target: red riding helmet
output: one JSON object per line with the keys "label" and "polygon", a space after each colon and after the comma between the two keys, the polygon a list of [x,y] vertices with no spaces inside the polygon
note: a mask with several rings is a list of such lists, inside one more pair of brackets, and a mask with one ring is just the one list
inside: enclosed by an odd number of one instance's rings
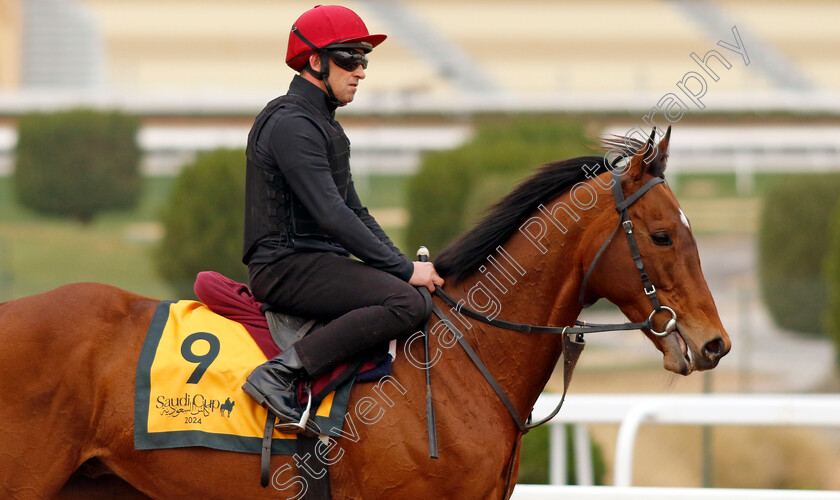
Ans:
{"label": "red riding helmet", "polygon": [[300,71],[308,60],[307,56],[317,49],[329,48],[333,45],[347,47],[359,48],[368,52],[386,39],[386,35],[382,34],[371,35],[361,18],[353,11],[345,7],[334,5],[319,5],[302,14],[294,24],[289,36],[286,60],[287,65],[296,71]]}

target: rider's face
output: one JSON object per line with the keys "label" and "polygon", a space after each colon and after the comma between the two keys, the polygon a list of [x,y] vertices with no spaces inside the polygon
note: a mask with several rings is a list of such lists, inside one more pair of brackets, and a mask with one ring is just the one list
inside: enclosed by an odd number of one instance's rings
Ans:
{"label": "rider's face", "polygon": [[352,102],[355,96],[360,81],[365,78],[366,74],[361,64],[351,71],[343,69],[330,60],[330,67],[329,80],[333,93],[338,100],[345,104]]}

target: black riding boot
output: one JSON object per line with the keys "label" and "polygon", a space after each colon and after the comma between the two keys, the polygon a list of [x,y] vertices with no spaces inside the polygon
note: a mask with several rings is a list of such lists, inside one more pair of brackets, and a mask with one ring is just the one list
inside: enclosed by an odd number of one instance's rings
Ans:
{"label": "black riding boot", "polygon": [[293,346],[274,358],[259,366],[248,376],[242,389],[257,401],[261,406],[265,407],[277,416],[279,422],[274,426],[282,432],[291,434],[304,433],[316,436],[321,433],[315,422],[308,422],[311,399],[311,393],[306,410],[302,410],[297,397],[297,390],[299,382],[308,377]]}

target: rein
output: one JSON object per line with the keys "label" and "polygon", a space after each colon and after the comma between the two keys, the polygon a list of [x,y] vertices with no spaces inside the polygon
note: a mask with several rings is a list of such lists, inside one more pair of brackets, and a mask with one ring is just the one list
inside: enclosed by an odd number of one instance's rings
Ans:
{"label": "rein", "polygon": [[[628,208],[654,186],[665,181],[660,177],[654,177],[625,199],[620,180],[620,175],[612,170],[612,189],[616,210],[619,214],[618,224],[596,254],[585,275],[579,296],[580,303],[586,308],[592,303],[584,304],[586,288],[595,266],[619,230],[623,228],[634,263],[640,275],[644,292],[654,309],[645,321],[614,324],[592,324],[576,321],[575,326],[555,327],[513,322],[489,317],[467,307],[463,299],[457,301],[436,285],[434,293],[455,312],[498,328],[525,333],[562,334],[564,366],[564,387],[560,402],[548,416],[536,422],[531,422],[531,416],[524,420],[510,399],[453,322],[437,305],[432,305],[433,312],[453,334],[466,353],[491,386],[507,409],[522,435],[531,429],[549,422],[562,408],[574,368],[585,345],[584,335],[601,332],[646,329],[661,337],[667,336],[676,329],[677,315],[673,309],[662,305],[643,263],[628,212]],[[663,309],[672,314],[662,331],[655,331],[653,321],[654,315]],[[430,437],[430,456],[438,457],[436,439],[433,450],[431,436],[436,433],[433,419],[427,419]],[[512,476],[512,468],[516,446],[511,458],[509,476]],[[427,393],[431,394],[430,382],[427,376]],[[512,478],[508,478],[508,488]]]}

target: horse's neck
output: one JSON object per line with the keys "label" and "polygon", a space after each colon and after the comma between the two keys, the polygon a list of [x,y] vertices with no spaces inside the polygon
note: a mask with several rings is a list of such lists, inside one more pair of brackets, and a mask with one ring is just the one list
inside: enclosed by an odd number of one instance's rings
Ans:
{"label": "horse's neck", "polygon": [[[566,234],[559,233],[540,242],[552,246],[544,256],[531,239],[520,234],[515,235],[493,255],[488,257],[486,266],[459,283],[446,286],[445,291],[455,298],[465,300],[465,306],[490,316],[509,321],[539,325],[572,325],[581,309],[577,299],[583,277],[576,267],[574,254],[576,245],[571,244],[579,234],[579,230],[570,227]],[[551,375],[561,352],[561,335],[522,333],[500,329],[462,316],[463,321],[469,324],[470,328],[462,328],[463,333],[523,416],[527,415]]]}

